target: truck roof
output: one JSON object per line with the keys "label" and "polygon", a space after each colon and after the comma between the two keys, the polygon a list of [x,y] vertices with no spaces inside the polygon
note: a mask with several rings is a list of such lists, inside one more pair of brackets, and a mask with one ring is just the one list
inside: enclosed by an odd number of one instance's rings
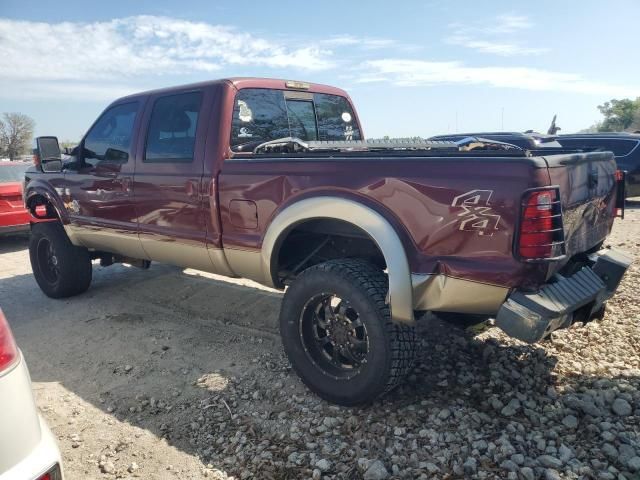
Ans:
{"label": "truck roof", "polygon": [[222,84],[230,84],[237,89],[246,88],[255,88],[297,90],[309,91],[315,93],[321,93],[349,97],[345,91],[339,88],[327,85],[308,82],[293,81],[298,84],[303,84],[309,87],[304,89],[287,87],[286,83],[293,80],[253,77],[231,77],[225,78],[161,88],[144,91],[132,94],[119,98],[118,101],[147,95],[169,93],[176,91],[188,89],[194,89]]}

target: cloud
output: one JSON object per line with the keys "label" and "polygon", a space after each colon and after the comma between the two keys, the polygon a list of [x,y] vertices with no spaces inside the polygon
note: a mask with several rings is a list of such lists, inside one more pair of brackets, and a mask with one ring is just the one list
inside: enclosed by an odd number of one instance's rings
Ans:
{"label": "cloud", "polygon": [[558,72],[526,67],[513,67],[485,66],[481,67],[469,66],[457,61],[435,61],[404,59],[381,59],[364,62],[362,78],[355,80],[361,82],[390,82],[399,86],[414,86],[451,85],[481,85],[499,88],[511,88],[538,91],[550,91],[627,97],[639,95],[637,88],[589,80],[578,74]]}
{"label": "cloud", "polygon": [[538,55],[548,52],[549,48],[525,46],[513,39],[513,35],[517,32],[531,28],[533,24],[526,16],[511,14],[502,14],[494,18],[471,24],[454,23],[449,25],[452,34],[445,38],[446,43],[475,50],[481,53],[505,56],[528,55]]}
{"label": "cloud", "polygon": [[0,19],[0,57],[3,63],[0,79],[30,79],[40,75],[52,80],[102,81],[144,75],[172,75],[197,72],[213,72],[225,66],[260,66],[278,68],[288,67],[310,71],[332,68],[331,51],[312,44],[291,47],[243,32],[234,27],[153,16],[136,16],[95,23],[48,23]]}
{"label": "cloud", "polygon": [[515,43],[501,42],[486,40],[475,39],[471,37],[463,35],[455,35],[447,38],[447,43],[455,45],[461,46],[479,51],[479,52],[504,56],[527,55],[539,55],[550,51],[546,48],[530,47],[521,46]]}
{"label": "cloud", "polygon": [[31,80],[0,80],[0,98],[14,101],[37,100],[51,100],[70,99],[82,101],[108,101],[154,87],[154,85],[130,85],[117,82],[108,83],[104,82],[82,82],[66,80],[62,81],[49,81],[33,79]]}
{"label": "cloud", "polygon": [[485,31],[491,33],[510,33],[531,28],[533,24],[526,16],[511,14],[504,14],[496,16],[494,25],[485,28]]}
{"label": "cloud", "polygon": [[373,38],[371,37],[361,38],[350,35],[337,35],[321,41],[321,44],[333,47],[354,46],[370,50],[386,48],[397,45],[395,40],[384,38]]}

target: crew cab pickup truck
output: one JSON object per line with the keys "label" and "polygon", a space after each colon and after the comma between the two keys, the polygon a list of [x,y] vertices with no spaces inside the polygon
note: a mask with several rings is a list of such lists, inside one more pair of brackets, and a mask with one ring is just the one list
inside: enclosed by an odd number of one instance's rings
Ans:
{"label": "crew cab pickup truck", "polygon": [[552,331],[597,316],[616,289],[631,260],[621,252],[601,249],[621,206],[614,158],[610,152],[536,156],[516,146],[498,142],[366,141],[355,109],[345,91],[330,86],[271,79],[234,78],[141,93],[116,100],[103,112],[71,154],[71,161],[62,162],[55,137],[38,138],[39,166],[26,173],[25,202],[34,217],[29,252],[35,279],[45,294],[56,299],[82,293],[90,286],[93,259],[106,266],[118,261],[146,267],[153,260],[253,280],[284,291],[279,325],[286,355],[305,384],[324,399],[347,406],[370,401],[394,388],[413,365],[417,342],[415,327],[423,311],[492,317],[507,334],[528,342],[540,341]]}

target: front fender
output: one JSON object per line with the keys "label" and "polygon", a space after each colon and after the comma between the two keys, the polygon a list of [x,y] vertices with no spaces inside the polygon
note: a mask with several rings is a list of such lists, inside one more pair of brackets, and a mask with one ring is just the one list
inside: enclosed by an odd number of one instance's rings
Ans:
{"label": "front fender", "polygon": [[324,196],[303,199],[283,209],[271,222],[264,237],[261,252],[261,265],[264,278],[274,284],[275,273],[273,266],[274,252],[277,256],[277,247],[291,229],[303,222],[308,220],[325,218],[345,221],[364,230],[375,242],[385,258],[389,281],[389,302],[392,319],[397,322],[414,324],[413,305],[413,293],[410,269],[404,247],[398,234],[389,221],[376,211],[356,201],[337,197]]}
{"label": "front fender", "polygon": [[69,224],[70,220],[61,195],[49,182],[38,179],[32,179],[26,184],[24,195],[24,202],[26,207],[29,208],[30,202],[37,196],[42,196],[52,205],[63,225]]}

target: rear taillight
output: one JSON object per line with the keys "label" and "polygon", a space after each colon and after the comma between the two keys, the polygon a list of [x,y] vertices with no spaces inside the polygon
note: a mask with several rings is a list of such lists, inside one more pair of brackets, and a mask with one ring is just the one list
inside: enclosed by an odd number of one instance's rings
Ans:
{"label": "rear taillight", "polygon": [[18,361],[18,349],[6,319],[1,309],[0,311],[0,372],[4,371]]}
{"label": "rear taillight", "polygon": [[564,238],[561,209],[558,191],[555,187],[526,192],[522,199],[520,224],[517,245],[517,255],[523,259],[527,260],[556,258],[564,254]]}
{"label": "rear taillight", "polygon": [[60,467],[57,463],[51,470],[39,477],[38,478],[37,480],[60,480],[62,479],[62,475]]}

